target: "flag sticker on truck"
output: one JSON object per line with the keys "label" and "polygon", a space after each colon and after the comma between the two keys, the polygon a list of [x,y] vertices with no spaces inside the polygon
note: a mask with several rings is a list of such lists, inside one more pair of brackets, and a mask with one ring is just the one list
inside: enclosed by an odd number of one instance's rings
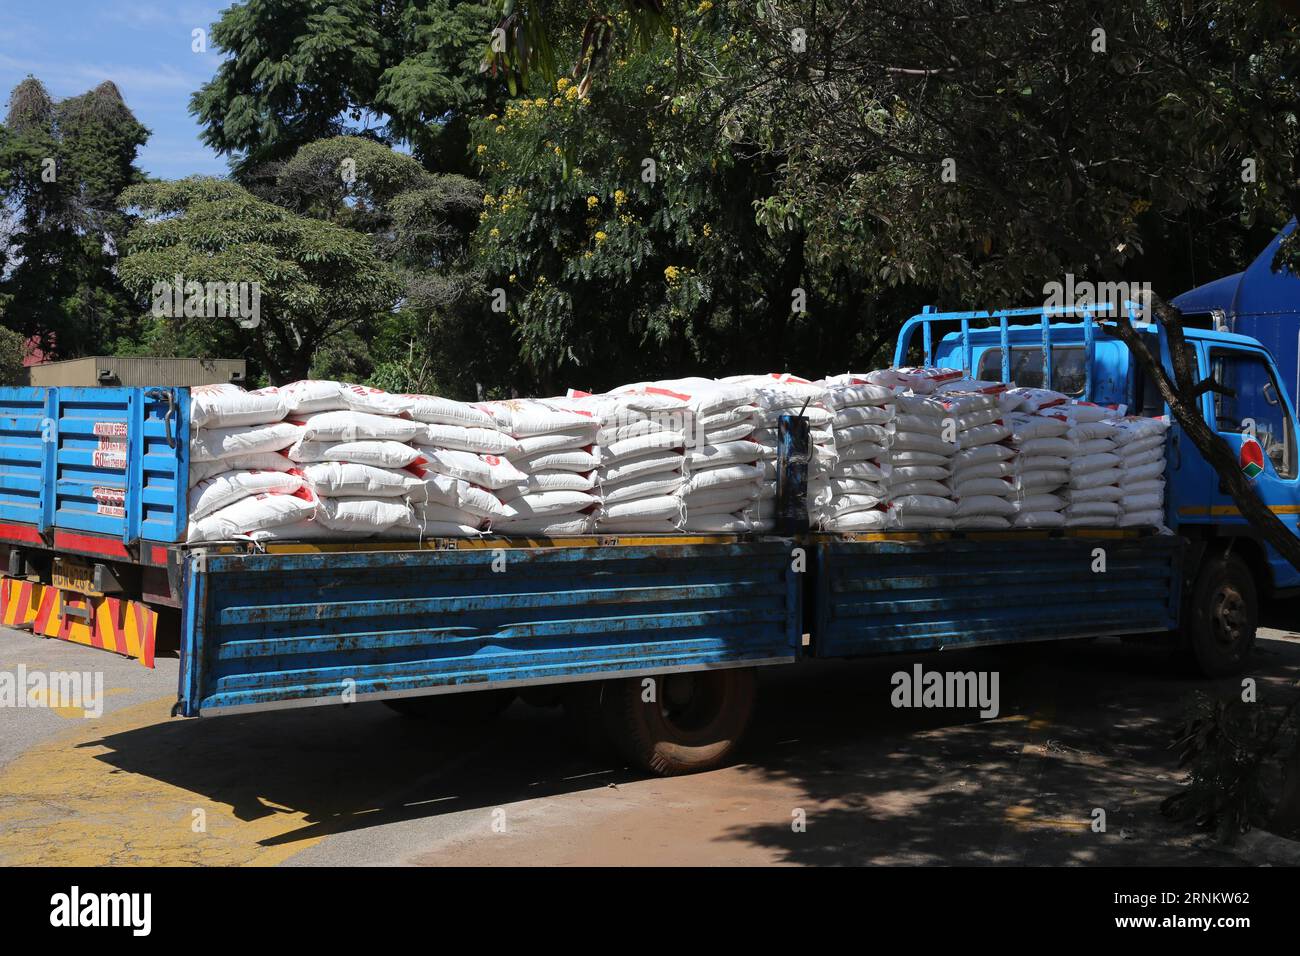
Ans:
{"label": "flag sticker on truck", "polygon": [[1261,444],[1254,438],[1247,436],[1243,440],[1239,457],[1239,461],[1242,472],[1252,481],[1264,471],[1264,455]]}

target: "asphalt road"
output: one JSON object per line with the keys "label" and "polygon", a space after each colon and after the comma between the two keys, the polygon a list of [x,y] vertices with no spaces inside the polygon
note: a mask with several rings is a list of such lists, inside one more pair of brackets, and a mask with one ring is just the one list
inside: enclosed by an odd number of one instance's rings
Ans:
{"label": "asphalt road", "polygon": [[[0,864],[478,865],[657,864],[1221,864],[1238,862],[1159,814],[1158,803],[1180,780],[1170,741],[1189,692],[1215,685],[1175,674],[1159,652],[1114,641],[773,668],[762,674],[759,713],[738,764],[716,772],[669,780],[640,778],[615,762],[590,757],[574,742],[558,712],[517,703],[491,728],[454,732],[400,718],[378,703],[193,720],[169,717],[178,672],[175,658],[161,659],[155,671],[106,653],[0,628],[0,671],[89,671],[103,675],[103,715],[87,717],[79,708],[0,708]],[[894,709],[889,676],[916,661],[943,670],[996,670],[1000,676],[1001,715],[984,721],[973,711]],[[1266,687],[1300,679],[1300,617],[1294,605],[1275,608],[1249,672]],[[1105,811],[1105,832],[1091,826],[1097,809]]]}

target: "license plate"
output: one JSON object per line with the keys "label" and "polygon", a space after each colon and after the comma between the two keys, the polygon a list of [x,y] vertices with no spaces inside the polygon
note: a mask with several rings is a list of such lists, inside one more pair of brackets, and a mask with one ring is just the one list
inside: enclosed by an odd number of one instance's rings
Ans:
{"label": "license plate", "polygon": [[52,572],[52,583],[56,588],[88,594],[98,594],[93,585],[93,565],[75,561],[65,558],[56,558],[53,563]]}

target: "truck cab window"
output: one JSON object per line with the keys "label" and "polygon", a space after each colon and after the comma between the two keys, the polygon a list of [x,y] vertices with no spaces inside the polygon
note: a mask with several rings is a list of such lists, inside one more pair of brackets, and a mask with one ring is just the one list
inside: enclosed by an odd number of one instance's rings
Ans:
{"label": "truck cab window", "polygon": [[1296,477],[1296,459],[1295,438],[1291,420],[1280,390],[1268,364],[1257,352],[1216,350],[1212,355],[1213,376],[1216,382],[1234,391],[1233,395],[1214,393],[1214,404],[1217,427],[1220,432],[1244,432],[1251,421],[1254,425],[1254,433],[1280,476],[1287,479]]}
{"label": "truck cab window", "polygon": [[[1052,347],[1052,389],[1067,395],[1078,396],[1083,394],[1086,382],[1085,351],[1081,346]],[[1018,386],[1044,388],[1044,374],[1042,346],[1014,346],[1010,351],[1010,380]],[[985,350],[980,358],[977,377],[986,380],[1001,381],[1001,348],[995,346]]]}

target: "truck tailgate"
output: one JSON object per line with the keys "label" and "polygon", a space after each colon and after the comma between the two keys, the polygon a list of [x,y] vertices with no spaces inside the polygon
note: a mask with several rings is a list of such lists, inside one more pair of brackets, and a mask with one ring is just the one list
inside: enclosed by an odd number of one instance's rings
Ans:
{"label": "truck tailgate", "polygon": [[500,686],[552,683],[688,669],[780,663],[796,659],[802,642],[800,574],[791,570],[791,543],[771,540],[723,544],[654,544],[608,547],[538,547],[288,554],[190,553],[184,564],[185,600],[180,710],[187,716],[395,697]]}

